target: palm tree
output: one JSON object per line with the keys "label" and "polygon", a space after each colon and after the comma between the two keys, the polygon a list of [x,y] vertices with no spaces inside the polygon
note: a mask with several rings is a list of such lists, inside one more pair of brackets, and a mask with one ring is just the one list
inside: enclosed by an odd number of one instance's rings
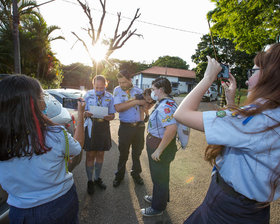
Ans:
{"label": "palm tree", "polygon": [[16,74],[21,72],[20,66],[20,62],[19,31],[19,25],[21,17],[28,14],[29,15],[33,15],[31,14],[37,15],[38,13],[35,9],[36,5],[36,1],[28,0],[29,1],[23,0],[22,1],[16,0],[0,0],[0,9],[1,27],[5,26],[10,28],[5,31],[12,32],[13,36],[14,56],[14,62],[15,70]]}
{"label": "palm tree", "polygon": [[37,16],[28,15],[22,18],[22,35],[24,39],[21,41],[26,41],[22,49],[24,53],[26,58],[29,58],[29,60],[25,60],[24,63],[30,65],[27,67],[33,67],[33,72],[37,78],[46,78],[50,65],[53,55],[51,51],[50,43],[55,40],[62,39],[66,39],[61,36],[52,37],[51,34],[55,31],[61,29],[57,26],[50,26],[48,27],[45,21],[41,15]]}

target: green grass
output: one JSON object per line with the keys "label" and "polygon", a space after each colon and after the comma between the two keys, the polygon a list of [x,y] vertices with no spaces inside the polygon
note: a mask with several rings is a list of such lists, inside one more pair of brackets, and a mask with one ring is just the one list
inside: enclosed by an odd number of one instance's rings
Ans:
{"label": "green grass", "polygon": [[236,105],[238,105],[238,101],[239,95],[241,96],[240,99],[239,106],[242,106],[246,100],[247,98],[247,89],[242,89],[239,91],[237,90],[235,99]]}

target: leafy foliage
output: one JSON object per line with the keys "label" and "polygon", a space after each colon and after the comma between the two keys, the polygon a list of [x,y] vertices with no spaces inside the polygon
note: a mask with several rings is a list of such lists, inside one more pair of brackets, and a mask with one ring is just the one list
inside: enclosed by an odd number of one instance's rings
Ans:
{"label": "leafy foliage", "polygon": [[[222,63],[230,65],[230,70],[231,74],[235,75],[238,85],[245,88],[245,82],[247,79],[247,70],[253,66],[253,59],[256,54],[248,54],[243,51],[235,50],[235,44],[230,40],[224,38],[220,38],[216,36],[213,36],[213,40],[217,54],[217,60]],[[198,81],[202,79],[207,66],[207,60],[206,56],[208,55],[213,58],[215,58],[214,50],[210,35],[207,34],[202,37],[200,42],[197,46],[196,53],[192,57],[192,61],[198,66],[195,68],[196,76]]]}
{"label": "leafy foliage", "polygon": [[83,65],[84,64],[78,63],[73,63],[73,64],[65,66],[62,67],[63,75],[64,77],[62,82],[61,85],[62,86],[66,88],[78,88],[81,86],[85,86],[86,89],[91,89],[92,87],[91,80],[93,79],[91,78],[92,72],[92,67]]}
{"label": "leafy foliage", "polygon": [[[59,87],[62,80],[62,72],[60,68],[61,67],[60,63],[51,50],[50,43],[51,41],[59,39],[65,39],[61,36],[51,37],[51,34],[60,27],[55,26],[50,26],[48,27],[45,21],[38,11],[34,10],[34,6],[36,6],[36,1],[28,1],[24,0],[19,2],[19,6],[18,8],[20,19],[19,29],[21,61],[22,73],[39,79],[44,86]],[[12,29],[12,1],[10,0],[6,1],[0,0],[0,18],[4,18],[0,22],[0,73],[14,73],[14,63]]]}
{"label": "leafy foliage", "polygon": [[151,66],[148,64],[138,62],[115,59],[110,59],[108,63],[104,63],[99,65],[98,69],[90,67],[91,66],[86,66],[80,63],[75,63],[68,66],[63,66],[64,80],[63,78],[62,86],[65,87],[79,88],[81,86],[85,86],[86,89],[92,89],[92,84],[93,72],[94,70],[94,74],[100,74],[105,76],[107,80],[109,85],[108,84],[107,90],[112,91],[118,84],[116,76],[119,72],[119,71],[123,69],[127,69],[131,74],[133,74],[146,69]]}
{"label": "leafy foliage", "polygon": [[189,69],[189,65],[182,59],[178,57],[170,56],[162,56],[164,57],[159,57],[153,64],[152,62],[152,66],[168,67],[171,68],[188,69]]}
{"label": "leafy foliage", "polygon": [[213,33],[218,34],[220,37],[230,39],[236,44],[236,49],[244,50],[248,53],[254,53],[261,50],[265,45],[274,43],[276,38],[280,33],[280,4],[279,0],[238,0],[212,0],[212,2],[216,2],[216,8],[208,13],[208,17],[214,24],[212,28]]}

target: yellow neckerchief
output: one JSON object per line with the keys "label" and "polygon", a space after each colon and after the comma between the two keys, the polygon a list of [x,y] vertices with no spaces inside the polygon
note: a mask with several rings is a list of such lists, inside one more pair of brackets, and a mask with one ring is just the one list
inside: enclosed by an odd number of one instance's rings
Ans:
{"label": "yellow neckerchief", "polygon": [[131,97],[130,91],[132,90],[133,86],[131,87],[125,91],[127,95],[128,99],[128,101]]}

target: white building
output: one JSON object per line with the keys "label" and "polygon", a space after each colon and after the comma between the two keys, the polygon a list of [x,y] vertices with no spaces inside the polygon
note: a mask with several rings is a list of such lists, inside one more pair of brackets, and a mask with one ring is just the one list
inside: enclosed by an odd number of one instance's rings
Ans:
{"label": "white building", "polygon": [[172,87],[174,88],[178,88],[181,94],[182,93],[186,93],[190,92],[193,88],[195,84],[195,80],[196,76],[195,72],[190,70],[173,68],[161,67],[156,66],[152,67],[137,73],[133,76],[133,85],[138,87],[142,89],[151,88],[152,82],[154,80],[159,77],[165,77],[172,83]]}

